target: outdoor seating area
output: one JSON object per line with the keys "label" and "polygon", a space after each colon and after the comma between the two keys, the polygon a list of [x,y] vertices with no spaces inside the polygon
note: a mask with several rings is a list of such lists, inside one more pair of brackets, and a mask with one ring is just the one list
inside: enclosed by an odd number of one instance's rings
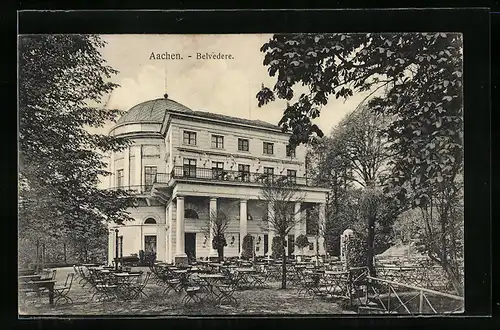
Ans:
{"label": "outdoor seating area", "polygon": [[[282,260],[265,259],[245,260],[234,258],[227,258],[222,262],[214,262],[206,260],[197,260],[189,264],[169,264],[161,261],[151,262],[148,267],[120,267],[92,264],[75,265],[67,269],[57,278],[58,270],[53,269],[38,271],[19,270],[20,299],[24,301],[32,301],[46,312],[78,309],[81,304],[92,304],[112,309],[113,304],[120,305],[132,304],[138,307],[152,305],[156,307],[167,305],[188,313],[194,310],[209,310],[215,313],[223,308],[236,312],[247,309],[248,304],[257,304],[264,309],[264,298],[252,298],[256,296],[269,296],[269,300],[265,304],[279,303],[281,294],[295,301],[314,301],[313,305],[334,309],[339,313],[352,312],[394,311],[396,309],[384,307],[382,290],[388,290],[396,294],[395,288],[399,288],[400,284],[378,277],[370,277],[367,267],[354,267],[347,269],[345,263],[337,261],[319,262],[314,260],[302,261],[291,259],[286,261],[286,290],[280,290],[282,279]],[[386,266],[378,264],[377,270],[383,277]],[[410,308],[402,300],[400,308]],[[439,293],[427,290],[427,295]],[[390,284],[392,288],[383,287]]]}
{"label": "outdoor seating area", "polygon": [[[73,265],[60,280],[55,280],[57,270],[45,270],[35,274],[27,271],[20,271],[19,282],[23,290],[41,289],[33,295],[23,294],[21,298],[48,309],[56,309],[61,306],[72,309],[72,305],[78,305],[77,300],[100,304],[131,302],[146,302],[151,299],[177,297],[178,304],[185,308],[227,306],[237,309],[244,300],[242,296],[279,288],[281,281],[281,260],[245,260],[232,258],[220,263],[200,260],[188,265],[169,264],[159,261],[150,264],[148,268],[130,267],[117,269],[113,266],[91,264]],[[329,274],[336,265],[325,264],[317,265],[313,262],[297,262],[290,259],[287,263],[287,288],[300,299],[309,299],[305,293],[315,296],[326,297],[334,292],[334,276]],[[45,285],[35,283],[44,283],[48,281],[54,284],[44,291]],[[47,292],[51,296],[47,304]],[[322,292],[328,287],[326,294]]]}

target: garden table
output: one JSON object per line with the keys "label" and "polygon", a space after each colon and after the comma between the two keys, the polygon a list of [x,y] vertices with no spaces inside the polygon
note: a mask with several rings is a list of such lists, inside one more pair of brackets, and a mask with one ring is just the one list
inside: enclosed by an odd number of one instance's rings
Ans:
{"label": "garden table", "polygon": [[141,274],[137,273],[116,273],[112,274],[114,275],[116,282],[117,288],[117,294],[119,294],[122,298],[126,299],[130,298],[133,291],[131,287],[135,284],[138,278],[140,278]]}
{"label": "garden table", "polygon": [[20,276],[31,275],[35,275],[36,271],[33,269],[19,269],[18,271],[18,275]]}
{"label": "garden table", "polygon": [[202,279],[207,285],[206,286],[208,289],[208,294],[214,301],[218,301],[220,294],[221,296],[221,292],[217,293],[215,291],[216,287],[217,288],[216,284],[221,281],[225,279],[225,277],[221,274],[197,274],[198,278]]}
{"label": "garden table", "polygon": [[41,275],[39,274],[35,274],[31,275],[25,275],[19,276],[19,281],[22,282],[35,280],[39,280],[41,279]]}
{"label": "garden table", "polygon": [[236,268],[235,271],[238,277],[238,286],[242,286],[239,284],[243,283],[247,285],[251,288],[255,282],[252,276],[253,273],[254,275],[257,271],[255,269],[251,268]]}
{"label": "garden table", "polygon": [[54,280],[40,280],[38,281],[31,281],[23,283],[22,287],[23,286],[27,287],[32,288],[35,290],[40,290],[38,289],[44,288],[48,289],[49,293],[49,303],[50,305],[54,305],[54,288],[56,281]]}

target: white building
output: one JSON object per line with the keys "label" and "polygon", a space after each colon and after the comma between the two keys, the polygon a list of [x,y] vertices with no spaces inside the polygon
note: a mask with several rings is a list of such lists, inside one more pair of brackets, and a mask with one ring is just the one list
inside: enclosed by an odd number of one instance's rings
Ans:
{"label": "white building", "polygon": [[[216,252],[211,247],[210,239],[203,229],[211,211],[224,212],[230,221],[226,234],[227,246],[224,251],[225,256],[240,256],[242,238],[248,234],[254,236],[255,255],[270,255],[273,232],[262,226],[262,219],[267,209],[266,203],[259,198],[262,178],[270,174],[289,180],[295,180],[304,195],[302,202],[307,205],[295,205],[296,210],[319,204],[320,216],[325,209],[326,189],[309,186],[305,176],[305,149],[302,145],[291,151],[287,146],[289,135],[282,132],[279,127],[259,120],[249,120],[194,110],[165,97],[137,104],[123,115],[112,129],[110,135],[130,138],[132,142],[130,147],[121,152],[110,155],[110,169],[109,188],[133,189],[140,198],[137,207],[129,210],[134,220],[118,227],[118,245],[115,236],[115,226],[110,226],[109,243],[109,264],[114,257],[116,244],[124,256],[138,254],[140,250],[157,252],[157,260],[169,262],[185,262],[188,254],[191,258],[216,256]],[[307,209],[299,213],[301,225],[293,229],[288,238],[287,250],[289,254],[298,252],[292,241],[300,234],[306,234]],[[310,247],[304,249],[304,254],[315,254],[315,240],[310,236]],[[324,252],[320,243],[320,254]]]}

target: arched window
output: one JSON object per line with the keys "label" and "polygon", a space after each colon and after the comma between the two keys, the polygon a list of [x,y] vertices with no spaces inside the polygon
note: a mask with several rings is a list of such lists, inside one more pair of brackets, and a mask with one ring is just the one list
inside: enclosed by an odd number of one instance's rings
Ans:
{"label": "arched window", "polygon": [[153,218],[147,218],[144,222],[144,224],[155,224],[157,223],[155,219]]}
{"label": "arched window", "polygon": [[195,219],[199,219],[198,213],[192,209],[186,209],[185,212],[184,217],[187,218]]}

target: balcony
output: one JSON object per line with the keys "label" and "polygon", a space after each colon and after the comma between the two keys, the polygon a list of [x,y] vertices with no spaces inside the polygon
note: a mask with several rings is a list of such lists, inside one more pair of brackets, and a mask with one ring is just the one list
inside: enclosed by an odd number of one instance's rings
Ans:
{"label": "balcony", "polygon": [[126,191],[132,194],[147,194],[151,191],[152,187],[152,185],[130,185],[128,186],[120,186],[109,188],[106,189],[109,190],[116,191],[121,190]]}
{"label": "balcony", "polygon": [[268,180],[273,180],[273,182],[282,182],[286,181],[292,183],[305,186],[310,185],[310,183],[308,179],[304,177],[297,177],[250,172],[244,172],[219,169],[200,168],[191,166],[178,166],[173,168],[172,172],[170,174],[164,173],[156,173],[155,183],[168,184],[170,179],[191,179],[218,182],[238,182],[262,184]]}

